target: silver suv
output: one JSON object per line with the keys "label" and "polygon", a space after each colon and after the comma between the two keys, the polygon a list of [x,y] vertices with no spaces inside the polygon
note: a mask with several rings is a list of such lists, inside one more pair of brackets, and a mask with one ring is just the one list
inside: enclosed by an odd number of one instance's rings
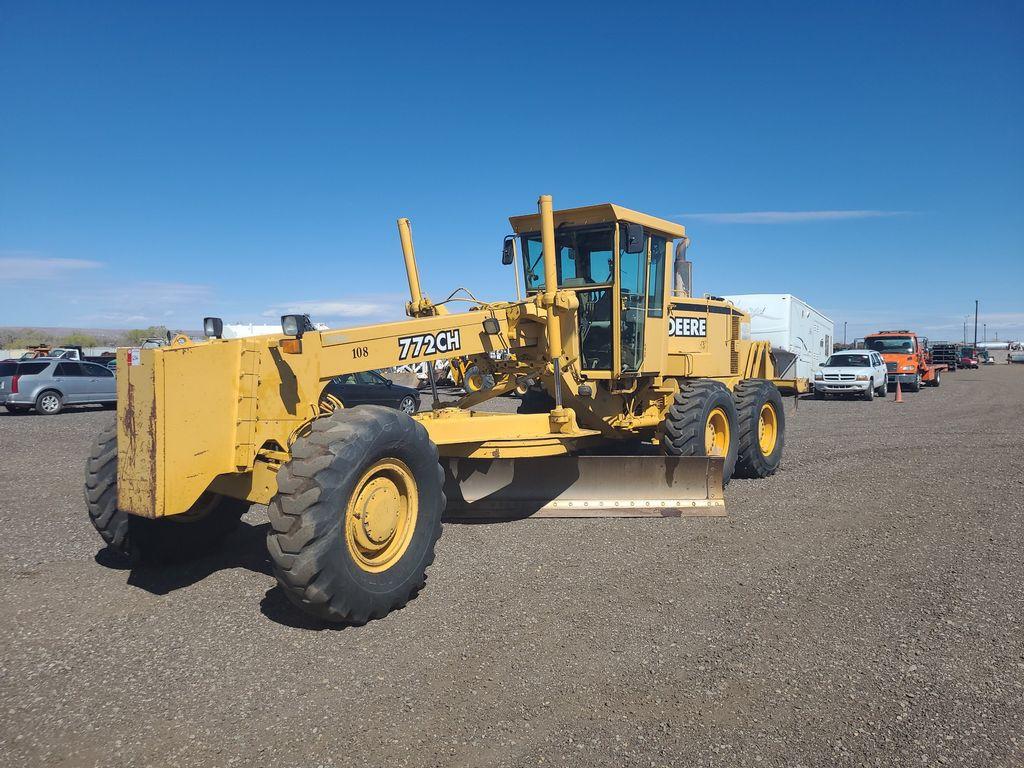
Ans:
{"label": "silver suv", "polygon": [[58,414],[66,405],[81,404],[102,404],[110,409],[116,405],[116,381],[114,372],[101,365],[84,362],[43,358],[27,361],[0,361],[0,403],[13,413],[28,411],[34,407],[38,413],[49,415]]}

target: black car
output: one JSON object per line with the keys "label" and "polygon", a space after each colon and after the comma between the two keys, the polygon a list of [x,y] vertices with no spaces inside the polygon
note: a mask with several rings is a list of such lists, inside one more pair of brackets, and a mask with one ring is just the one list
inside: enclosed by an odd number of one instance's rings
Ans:
{"label": "black car", "polygon": [[324,389],[321,402],[329,395],[339,400],[347,408],[365,404],[383,405],[394,408],[411,415],[419,411],[420,397],[417,390],[397,384],[375,372],[368,371],[339,376],[331,380]]}

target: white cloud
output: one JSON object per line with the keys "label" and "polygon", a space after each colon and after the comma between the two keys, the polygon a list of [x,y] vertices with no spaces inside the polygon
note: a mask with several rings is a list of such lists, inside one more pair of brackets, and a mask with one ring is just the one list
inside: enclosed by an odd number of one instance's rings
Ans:
{"label": "white cloud", "polygon": [[0,252],[0,282],[10,282],[34,280],[46,281],[59,279],[84,270],[96,269],[104,266],[99,262],[88,260],[41,257],[30,253],[12,252]]}
{"label": "white cloud", "polygon": [[285,314],[309,314],[315,320],[331,318],[346,319],[378,318],[391,315],[398,319],[402,311],[402,305],[398,300],[353,298],[346,299],[312,300],[296,301],[273,305],[261,314],[265,317],[279,317]]}
{"label": "white cloud", "polygon": [[199,328],[205,313],[214,300],[214,291],[210,285],[176,282],[143,281],[131,283],[105,284],[90,288],[86,302],[75,299],[67,303],[83,310],[76,322],[80,324],[100,324],[120,327],[147,325],[180,325],[187,328]]}
{"label": "white cloud", "polygon": [[794,223],[893,217],[911,215],[909,211],[855,210],[823,210],[821,211],[763,211],[741,212],[695,213],[678,214],[674,218],[704,221],[715,223],[752,224],[771,224]]}
{"label": "white cloud", "polygon": [[[834,321],[836,338],[842,340],[843,321],[848,323],[848,340],[885,329],[912,329],[934,341],[962,339],[965,325],[968,340],[973,339],[974,327],[973,312],[956,315],[936,311],[920,310],[905,311],[886,309],[857,309],[825,308],[821,310]],[[1024,312],[979,313],[978,324],[978,338],[982,339],[987,327],[987,338],[991,341],[998,334],[1001,339],[1024,339]]]}

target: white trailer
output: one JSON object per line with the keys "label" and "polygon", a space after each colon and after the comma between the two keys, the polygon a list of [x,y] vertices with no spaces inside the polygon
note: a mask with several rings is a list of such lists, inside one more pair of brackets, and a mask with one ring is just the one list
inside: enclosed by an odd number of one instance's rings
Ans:
{"label": "white trailer", "polygon": [[833,352],[834,331],[832,320],[800,299],[790,294],[745,294],[724,296],[751,316],[751,339],[770,341],[774,350],[790,354],[777,354],[777,363],[786,366],[791,360],[792,364],[788,369],[775,372],[781,378],[813,378],[814,372]]}

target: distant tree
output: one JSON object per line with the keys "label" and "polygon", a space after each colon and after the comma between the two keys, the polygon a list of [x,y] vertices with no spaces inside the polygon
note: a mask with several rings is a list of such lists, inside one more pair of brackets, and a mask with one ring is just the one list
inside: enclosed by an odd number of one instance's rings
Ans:
{"label": "distant tree", "polygon": [[48,335],[42,332],[30,329],[22,329],[21,333],[13,338],[10,347],[16,349],[22,349],[52,342]]}
{"label": "distant tree", "polygon": [[166,338],[167,330],[166,326],[151,326],[145,329],[134,329],[126,331],[124,337],[125,341],[128,346],[138,346],[147,339],[152,338]]}
{"label": "distant tree", "polygon": [[100,346],[100,342],[95,336],[80,332],[75,332],[61,339],[60,346],[80,346],[84,348],[89,347],[95,347]]}

